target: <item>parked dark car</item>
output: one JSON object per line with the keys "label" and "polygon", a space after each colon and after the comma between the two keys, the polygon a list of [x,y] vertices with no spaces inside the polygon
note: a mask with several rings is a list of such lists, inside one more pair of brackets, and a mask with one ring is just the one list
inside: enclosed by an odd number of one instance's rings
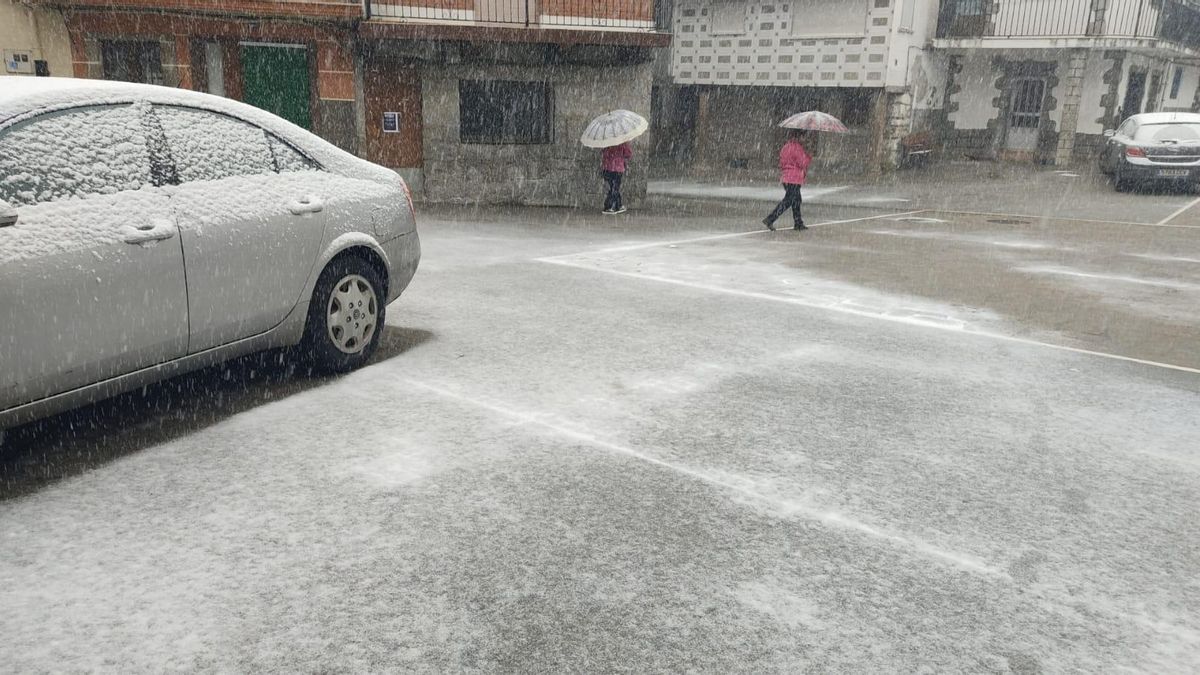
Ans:
{"label": "parked dark car", "polygon": [[1200,181],[1200,113],[1146,113],[1130,116],[1117,130],[1105,130],[1105,142],[1100,158],[1100,167],[1103,172],[1112,176],[1116,191],[1126,191],[1150,182],[1195,185]]}

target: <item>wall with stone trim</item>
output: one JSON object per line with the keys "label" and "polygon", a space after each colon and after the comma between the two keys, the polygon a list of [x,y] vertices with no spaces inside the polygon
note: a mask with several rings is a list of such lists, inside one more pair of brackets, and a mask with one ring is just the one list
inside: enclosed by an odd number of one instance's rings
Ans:
{"label": "wall with stone trim", "polygon": [[[626,65],[539,64],[531,61],[520,65],[512,52],[497,60],[511,61],[506,64],[483,58],[478,62],[421,67],[424,172],[423,179],[424,197],[430,201],[454,203],[503,203],[537,205],[585,206],[601,204],[603,184],[599,176],[600,151],[583,147],[578,140],[589,120],[612,109],[625,108],[650,116],[652,71],[651,62]],[[507,80],[548,82],[554,89],[553,138],[551,143],[530,145],[461,143],[460,137],[459,80]],[[622,190],[630,205],[645,197],[651,139],[646,135],[633,142],[634,155]],[[534,49],[522,46],[504,48],[509,52]]]}

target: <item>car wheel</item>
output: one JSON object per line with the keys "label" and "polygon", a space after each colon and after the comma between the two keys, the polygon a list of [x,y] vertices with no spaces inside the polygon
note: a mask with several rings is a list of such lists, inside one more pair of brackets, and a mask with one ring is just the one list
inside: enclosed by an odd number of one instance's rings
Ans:
{"label": "car wheel", "polygon": [[1120,164],[1118,164],[1113,175],[1113,181],[1114,187],[1117,192],[1129,192],[1133,187],[1130,179],[1126,177],[1124,172]]}
{"label": "car wheel", "polygon": [[302,353],[318,372],[333,373],[347,372],[360,366],[368,360],[378,345],[385,317],[384,299],[382,293],[383,281],[375,268],[360,257],[344,256],[333,261],[325,269],[317,281],[309,308],[305,337],[301,345]]}

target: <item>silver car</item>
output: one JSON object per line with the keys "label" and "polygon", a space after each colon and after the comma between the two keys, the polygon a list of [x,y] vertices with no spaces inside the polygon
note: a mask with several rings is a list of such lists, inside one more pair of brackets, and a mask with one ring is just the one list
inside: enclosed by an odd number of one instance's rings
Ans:
{"label": "silver car", "polygon": [[355,157],[273,115],[235,101],[194,92],[145,85],[70,79],[0,77],[0,430],[183,372],[258,350],[294,345],[321,370],[340,373],[365,363],[379,342],[387,304],[396,299],[413,278],[421,252],[408,188],[395,172]]}
{"label": "silver car", "polygon": [[1105,141],[1099,161],[1101,170],[1112,176],[1116,191],[1126,191],[1148,182],[1158,182],[1194,185],[1200,180],[1200,113],[1144,113],[1129,117],[1118,129],[1104,131]]}

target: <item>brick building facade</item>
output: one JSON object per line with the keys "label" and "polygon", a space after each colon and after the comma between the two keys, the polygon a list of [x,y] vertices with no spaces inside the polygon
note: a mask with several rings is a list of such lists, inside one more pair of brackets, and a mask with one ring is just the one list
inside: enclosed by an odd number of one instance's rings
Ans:
{"label": "brick building facade", "polygon": [[[399,170],[427,200],[578,204],[596,192],[595,157],[578,145],[577,137],[591,117],[620,106],[649,113],[649,64],[655,49],[669,45],[669,34],[656,28],[654,0],[378,0],[366,4],[353,0],[233,0],[217,4],[200,0],[38,0],[41,7],[60,10],[69,36],[73,76],[137,81],[194,89],[242,100],[274,112],[367,159]],[[630,182],[633,196],[644,190],[644,174]]]}

